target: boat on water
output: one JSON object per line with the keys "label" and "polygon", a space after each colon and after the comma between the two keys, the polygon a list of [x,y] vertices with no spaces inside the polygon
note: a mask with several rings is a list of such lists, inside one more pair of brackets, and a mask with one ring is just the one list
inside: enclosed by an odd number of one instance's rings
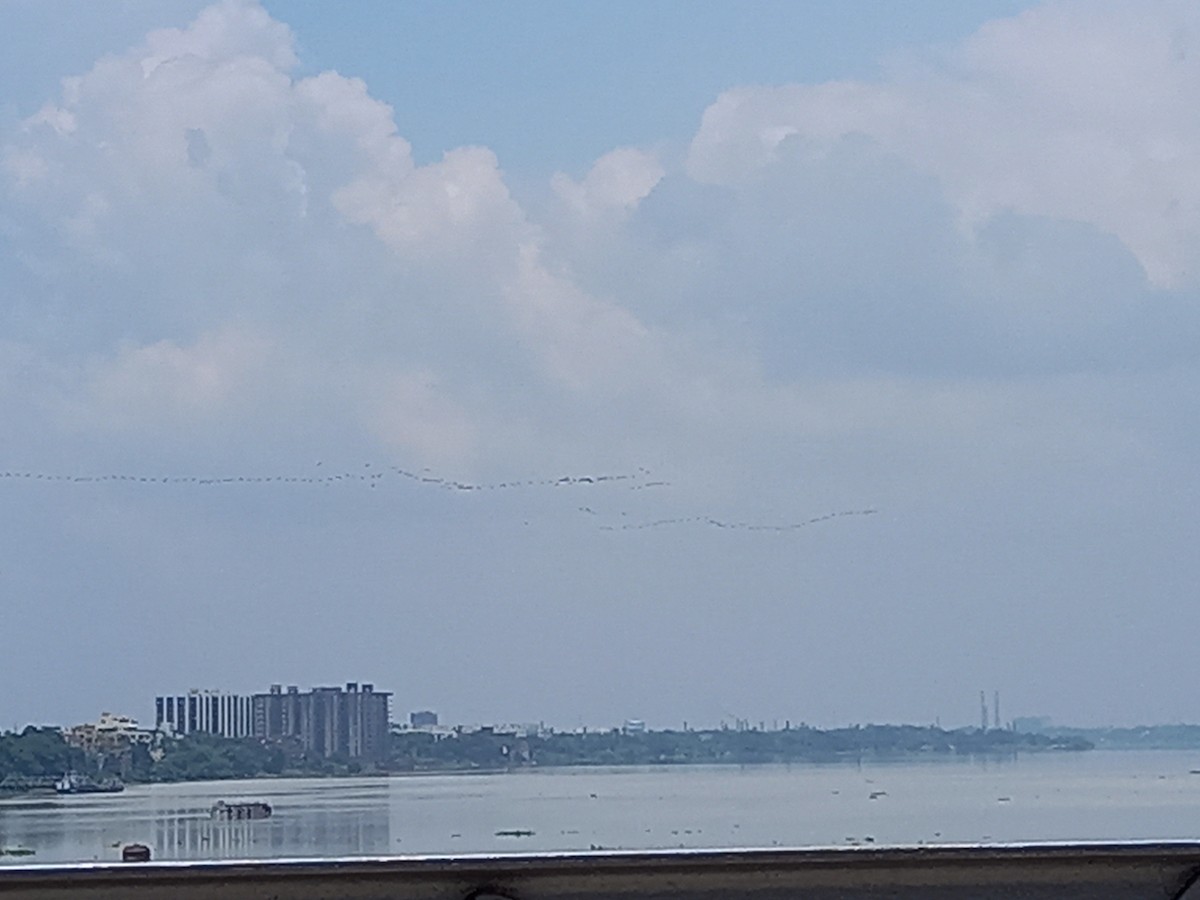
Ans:
{"label": "boat on water", "polygon": [[113,778],[100,779],[99,781],[73,773],[67,773],[55,783],[55,792],[60,795],[103,794],[118,793],[124,791],[125,787],[120,780]]}
{"label": "boat on water", "polygon": [[211,819],[225,821],[265,819],[271,816],[272,808],[268,803],[261,801],[243,801],[227,802],[222,800],[216,802],[211,808],[210,813]]}
{"label": "boat on water", "polygon": [[0,781],[0,798],[53,795],[56,781],[53,777],[25,777],[9,774]]}

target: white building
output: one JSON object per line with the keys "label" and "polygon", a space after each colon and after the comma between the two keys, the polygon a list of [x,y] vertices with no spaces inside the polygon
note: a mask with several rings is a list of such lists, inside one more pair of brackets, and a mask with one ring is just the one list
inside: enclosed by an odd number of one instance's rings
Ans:
{"label": "white building", "polygon": [[192,689],[186,695],[160,696],[155,699],[155,729],[170,734],[181,735],[202,732],[225,737],[244,737],[253,735],[253,701],[251,696],[226,693],[221,691]]}
{"label": "white building", "polygon": [[129,716],[103,712],[97,722],[73,726],[65,732],[64,737],[68,744],[86,751],[117,751],[139,743],[149,744],[152,740],[152,733],[141,729],[136,719]]}

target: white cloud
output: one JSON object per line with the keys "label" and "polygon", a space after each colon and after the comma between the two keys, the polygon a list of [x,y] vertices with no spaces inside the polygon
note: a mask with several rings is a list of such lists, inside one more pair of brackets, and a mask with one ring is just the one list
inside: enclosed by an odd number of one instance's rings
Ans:
{"label": "white cloud", "polygon": [[[388,107],[361,81],[330,72],[298,79],[291,31],[251,2],[223,2],[208,9],[188,28],[153,32],[140,47],[102,59],[6,141],[4,169],[16,235],[74,312],[52,328],[88,351],[56,362],[91,374],[75,379],[109,427],[212,417],[270,402],[294,415],[308,402],[401,453],[465,461],[541,449],[701,454],[760,439],[765,447],[827,431],[817,398],[839,386],[944,378],[969,395],[980,372],[1014,372],[1032,358],[1053,371],[1081,366],[1147,290],[1103,235],[1116,234],[1161,283],[1176,283],[1186,267],[1190,160],[1200,146],[1177,99],[1190,63],[1173,61],[1187,41],[1170,9],[1158,25],[1060,3],[986,29],[937,60],[897,65],[883,82],[731,89],[706,111],[684,169],[628,146],[606,153],[578,182],[560,173],[549,184],[558,203],[536,214],[515,199],[494,154],[484,147],[450,148],[438,162],[418,166]],[[884,405],[850,404],[865,420],[843,434],[899,427]],[[1091,78],[1117,39],[1131,60]],[[1078,24],[1089,37],[1079,54],[1056,52]],[[1158,208],[1168,192],[1182,199],[1173,226]],[[57,352],[28,328],[29,345],[54,360]],[[1166,94],[1151,110],[1133,109],[1135,97]],[[608,447],[580,436],[613,434]],[[268,346],[274,364],[251,363]],[[1139,162],[1114,169],[1114,153]]]}
{"label": "white cloud", "polygon": [[447,152],[440,162],[402,173],[377,170],[337,191],[332,201],[347,221],[371,226],[379,238],[401,252],[427,257],[459,257],[486,249],[490,240],[507,237],[522,219],[503,182],[495,156],[486,148],[462,148]]}
{"label": "white cloud", "polygon": [[200,13],[187,29],[170,28],[153,31],[148,35],[139,63],[143,76],[149,78],[163,64],[189,57],[210,61],[226,61],[239,58],[260,59],[276,70],[287,71],[296,65],[291,31],[285,24],[271,18],[267,12],[253,0],[222,0]]}
{"label": "white cloud", "polygon": [[598,159],[583,179],[579,183],[562,173],[556,174],[552,180],[553,189],[559,197],[581,215],[593,215],[607,210],[626,211],[632,209],[653,190],[666,172],[655,155],[633,148],[617,148]]}
{"label": "white cloud", "polygon": [[[910,608],[950,622],[968,595],[1015,634],[1044,620],[1007,616],[1020,603],[1084,615],[1096,590],[1128,590],[1163,612],[1192,582],[1160,548],[1187,547],[1188,486],[1195,470],[1200,318],[1191,285],[1199,195],[1189,7],[1054,4],[994,25],[936,57],[896,62],[879,82],[729,89],[706,111],[686,161],[624,146],[602,156],[581,179],[559,174],[517,191],[487,147],[447,148],[441,159],[419,166],[391,111],[364,82],[332,72],[299,77],[292,34],[253,3],[225,2],[64,82],[62,96],[0,138],[0,408],[5,466],[75,469],[300,472],[319,459],[413,463],[464,479],[651,468],[671,489],[608,492],[593,511],[601,522],[691,514],[777,523],[845,507],[880,507],[867,532],[816,529],[799,540],[691,529],[600,535],[566,492],[474,495],[331,491],[249,494],[104,494],[125,506],[84,538],[97,565],[110,565],[109,534],[129,563],[111,579],[116,604],[138,589],[168,610],[205,609],[230,597],[252,613],[343,598],[358,621],[431,609],[404,655],[438,665],[442,646],[496,640],[477,619],[476,591],[509,581],[489,604],[531,672],[543,658],[544,614],[598,624],[587,645],[623,646],[632,621],[613,603],[658,599],[646,646],[689,622],[688,658],[759,654],[766,620],[777,645],[759,657],[777,671],[801,657],[817,676],[847,663],[827,630],[879,635],[873,654],[897,653],[880,619],[911,629]],[[44,524],[17,539],[56,547],[77,495],[64,486],[53,507],[27,494],[24,511]],[[1122,546],[1132,574],[1094,575],[1099,546]],[[398,647],[383,628],[363,663],[390,666]],[[80,586],[59,571],[60,610],[78,601]],[[546,511],[528,530],[508,528],[517,508]],[[979,652],[976,626],[940,640]],[[299,666],[318,653],[298,631],[290,645]],[[913,638],[911,672],[940,655]],[[46,555],[30,554],[29,583],[40,591]],[[358,653],[361,633],[329,633]],[[206,552],[178,561],[192,540]],[[90,619],[80,645],[97,646]]]}
{"label": "white cloud", "polygon": [[480,430],[473,417],[460,407],[454,398],[447,396],[438,386],[435,373],[427,370],[408,373],[386,375],[380,378],[373,389],[372,408],[368,412],[374,430],[386,446],[426,464],[436,466],[443,470],[468,471],[476,464],[483,449],[479,446]]}
{"label": "white cloud", "polygon": [[228,329],[204,335],[187,347],[166,339],[143,346],[122,346],[114,357],[88,365],[77,414],[89,428],[122,430],[148,427],[159,431],[170,428],[200,431],[243,419],[255,409],[261,383],[271,370],[273,352],[269,339]]}
{"label": "white cloud", "polygon": [[1196,49],[1200,17],[1194,5],[1051,2],[1012,18],[988,24],[958,48],[930,60],[910,59],[897,64],[881,81],[734,89],[724,94],[707,111],[688,158],[689,171],[704,181],[729,185],[744,180],[775,159],[785,140],[818,157],[848,135],[863,135],[939,179],[967,225],[973,227],[1004,210],[1084,222],[1116,235],[1134,252],[1156,285],[1195,284],[1200,214],[1200,131],[1191,112],[1200,63]]}

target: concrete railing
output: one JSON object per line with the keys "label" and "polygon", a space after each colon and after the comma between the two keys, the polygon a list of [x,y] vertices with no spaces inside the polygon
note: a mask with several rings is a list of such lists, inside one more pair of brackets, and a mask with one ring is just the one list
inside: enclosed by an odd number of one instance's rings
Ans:
{"label": "concrete railing", "polygon": [[600,900],[756,898],[778,900],[1053,900],[1200,900],[1200,844],[1065,845],[809,850],[692,851],[237,862],[96,864],[0,867],[0,896],[6,900],[190,900],[225,898],[229,900],[487,900]]}

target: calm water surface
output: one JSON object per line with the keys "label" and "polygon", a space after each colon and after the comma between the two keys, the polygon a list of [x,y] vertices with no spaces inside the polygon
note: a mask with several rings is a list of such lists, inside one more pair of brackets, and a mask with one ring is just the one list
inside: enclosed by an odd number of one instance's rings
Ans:
{"label": "calm water surface", "polygon": [[[117,859],[123,842],[151,844],[156,859],[267,858],[396,854],[562,851],[604,849],[805,846],[1066,840],[1200,839],[1200,774],[1200,752],[1096,751],[1090,753],[1030,755],[1019,759],[855,764],[541,771],[490,775],[439,775],[380,778],[268,780],[131,787],[120,795],[0,800],[0,848],[34,849],[33,857],[0,856],[0,863],[36,863]],[[223,823],[209,820],[208,809],[218,799],[266,799],[275,815],[264,821]],[[532,831],[533,835],[505,836],[497,831]]]}

